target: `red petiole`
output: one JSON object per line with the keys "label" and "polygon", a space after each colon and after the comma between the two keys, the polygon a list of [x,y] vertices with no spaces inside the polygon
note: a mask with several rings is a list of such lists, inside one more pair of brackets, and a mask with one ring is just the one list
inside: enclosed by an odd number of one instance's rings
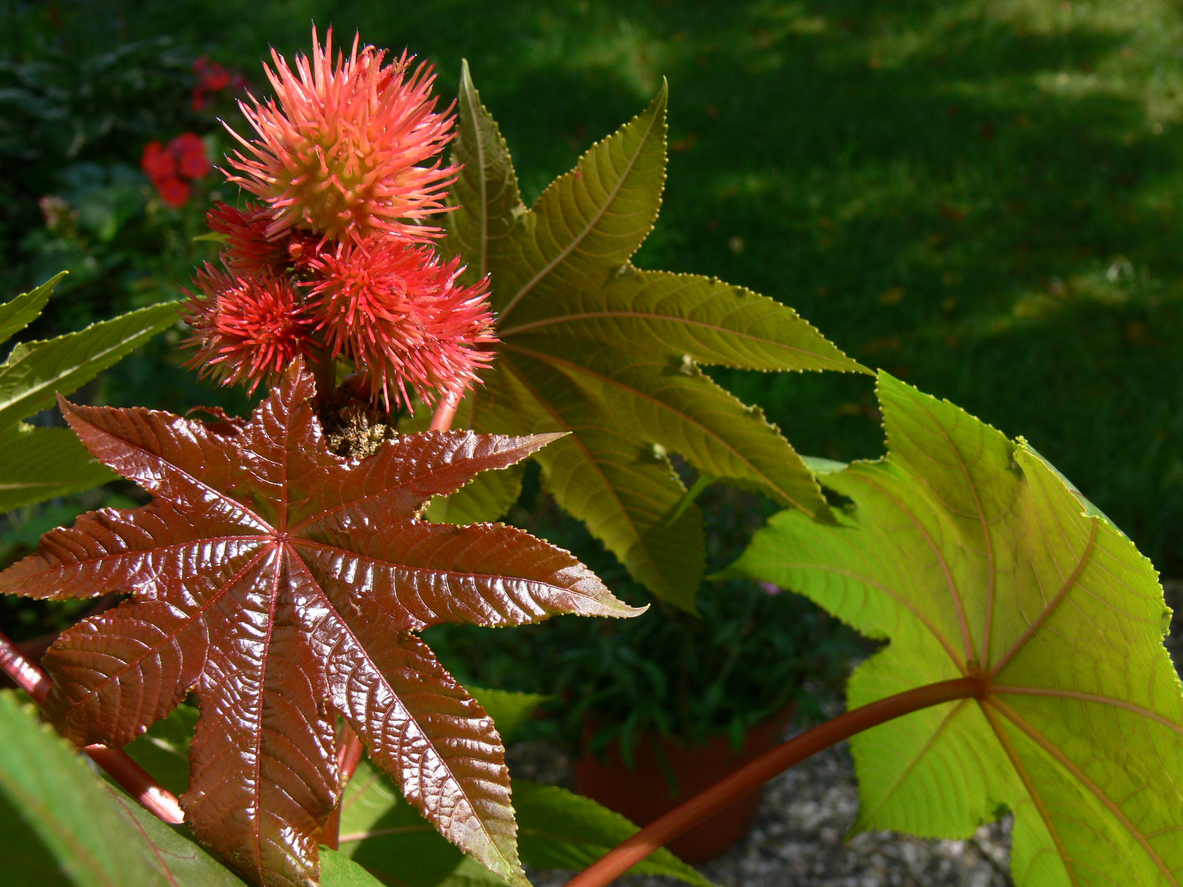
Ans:
{"label": "red petiole", "polygon": [[971,676],[926,685],[862,706],[821,724],[787,741],[663,816],[641,830],[570,880],[565,887],[603,887],[670,841],[785,770],[855,734],[921,709],[965,698],[983,698],[988,692],[988,683],[984,678]]}
{"label": "red petiole", "polygon": [[[84,747],[83,751],[148,811],[168,824],[180,824],[184,819],[184,814],[176,797],[169,792],[122,750],[96,744]],[[20,688],[24,690],[40,705],[49,693],[52,682],[42,669],[24,656],[6,636],[0,633],[0,667]]]}

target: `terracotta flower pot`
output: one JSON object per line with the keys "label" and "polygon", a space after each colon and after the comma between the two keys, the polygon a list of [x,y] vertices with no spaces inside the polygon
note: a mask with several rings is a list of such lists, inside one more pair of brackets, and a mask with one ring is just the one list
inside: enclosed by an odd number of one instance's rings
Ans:
{"label": "terracotta flower pot", "polygon": [[[794,710],[790,707],[748,730],[741,750],[737,752],[725,734],[717,734],[704,745],[688,747],[655,734],[644,734],[638,739],[635,750],[635,769],[628,769],[621,758],[618,744],[614,741],[602,756],[586,750],[595,726],[589,723],[584,730],[584,754],[575,767],[576,791],[625,816],[640,826],[646,825],[774,747]],[[760,790],[754,790],[668,844],[668,848],[688,863],[702,862],[715,857],[745,836],[753,824],[760,800]],[[679,792],[673,794],[665,772],[673,773]]]}

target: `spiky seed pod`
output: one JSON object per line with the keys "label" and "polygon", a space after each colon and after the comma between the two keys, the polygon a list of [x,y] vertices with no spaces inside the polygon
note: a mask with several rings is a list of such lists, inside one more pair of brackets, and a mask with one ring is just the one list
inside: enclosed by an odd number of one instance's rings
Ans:
{"label": "spiky seed pod", "polygon": [[294,289],[290,279],[264,272],[250,273],[239,271],[233,276],[207,263],[195,276],[196,292],[185,291],[184,318],[194,329],[186,344],[196,347],[196,352],[188,362],[203,376],[212,375],[224,384],[245,382],[251,392],[264,380],[273,385],[297,356],[314,354],[318,347],[313,335],[315,325],[301,292]]}
{"label": "spiky seed pod", "polygon": [[264,67],[277,98],[267,102],[239,103],[257,136],[251,141],[230,130],[246,151],[236,151],[228,161],[236,172],[228,178],[267,202],[273,215],[266,234],[271,238],[292,227],[307,229],[326,241],[359,240],[376,231],[421,242],[438,235],[440,230],[417,223],[444,208],[445,188],[456,179],[457,166],[442,167],[437,156],[453,136],[451,108],[437,114],[431,90],[436,75],[425,62],[411,70],[412,57],[405,54],[384,66],[385,52],[369,46],[359,49],[357,36],[348,59],[339,52],[334,65],[330,29],[322,50],[314,27],[312,57],[297,57],[294,70],[273,50],[274,70]]}
{"label": "spiky seed pod", "polygon": [[435,392],[462,390],[478,380],[477,371],[492,359],[492,353],[480,347],[496,343],[487,295],[487,278],[471,288],[456,285],[462,269],[457,259],[442,263],[433,247],[373,236],[361,242],[348,241],[318,255],[310,264],[315,278],[306,282],[318,328],[329,354],[353,360],[362,372],[372,398],[381,397],[388,410],[401,403],[411,408],[410,384],[425,402],[433,403]]}

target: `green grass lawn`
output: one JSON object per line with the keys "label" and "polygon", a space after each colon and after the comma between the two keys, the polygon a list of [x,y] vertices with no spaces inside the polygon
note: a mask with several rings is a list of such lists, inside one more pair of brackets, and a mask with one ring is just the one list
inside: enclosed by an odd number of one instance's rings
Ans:
{"label": "green grass lawn", "polygon": [[[438,65],[442,94],[454,96],[462,57],[511,146],[528,200],[591,144],[640,110],[668,78],[671,152],[663,214],[636,264],[717,276],[790,304],[851,355],[964,407],[1012,436],[1023,435],[1136,541],[1164,573],[1183,576],[1183,275],[1177,207],[1183,204],[1183,19],[1175,3],[1020,0],[921,2],[548,2],[292,2],[174,0],[148,3],[57,3],[65,41],[82,54],[160,33],[243,69],[260,85],[258,62],[271,46],[286,54],[309,50],[311,21],[346,44],[358,30],[364,42],[417,53]],[[857,377],[777,377],[719,374],[742,398],[759,402],[802,452],[841,459],[878,456],[883,448],[870,383]]]}

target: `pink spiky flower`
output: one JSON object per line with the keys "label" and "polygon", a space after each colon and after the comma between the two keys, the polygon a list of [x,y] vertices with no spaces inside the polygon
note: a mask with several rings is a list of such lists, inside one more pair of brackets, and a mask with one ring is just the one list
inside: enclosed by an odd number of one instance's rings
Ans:
{"label": "pink spiky flower", "polygon": [[198,368],[200,376],[213,375],[224,384],[246,382],[251,393],[264,379],[273,384],[297,356],[315,354],[318,345],[312,336],[315,324],[301,293],[293,289],[292,282],[284,276],[239,271],[233,276],[207,263],[195,276],[196,292],[185,291],[187,299],[183,307],[183,317],[195,330],[187,342],[198,349],[188,364]]}
{"label": "pink spiky flower", "polygon": [[453,135],[451,109],[436,114],[431,89],[435,76],[430,66],[423,62],[410,72],[411,57],[406,54],[384,67],[385,52],[368,45],[359,50],[356,36],[348,59],[339,52],[334,66],[330,30],[322,50],[314,27],[312,58],[298,57],[294,70],[273,50],[274,71],[263,66],[277,98],[265,103],[251,97],[255,105],[239,104],[258,137],[250,142],[232,131],[248,153],[236,151],[228,162],[239,173],[228,178],[266,201],[273,216],[266,234],[271,238],[292,227],[308,229],[326,240],[360,239],[375,231],[422,242],[439,234],[438,229],[418,224],[418,220],[444,210],[445,188],[456,178],[457,166],[442,167],[437,156]]}
{"label": "pink spiky flower", "polygon": [[460,391],[477,381],[477,371],[494,357],[479,346],[496,342],[487,295],[487,278],[470,287],[456,285],[462,268],[456,258],[442,264],[434,248],[375,236],[362,242],[347,241],[311,262],[317,278],[306,283],[326,349],[332,357],[342,356],[355,362],[372,399],[381,396],[388,410],[402,402],[411,410],[408,382],[428,404],[434,401],[433,391]]}

